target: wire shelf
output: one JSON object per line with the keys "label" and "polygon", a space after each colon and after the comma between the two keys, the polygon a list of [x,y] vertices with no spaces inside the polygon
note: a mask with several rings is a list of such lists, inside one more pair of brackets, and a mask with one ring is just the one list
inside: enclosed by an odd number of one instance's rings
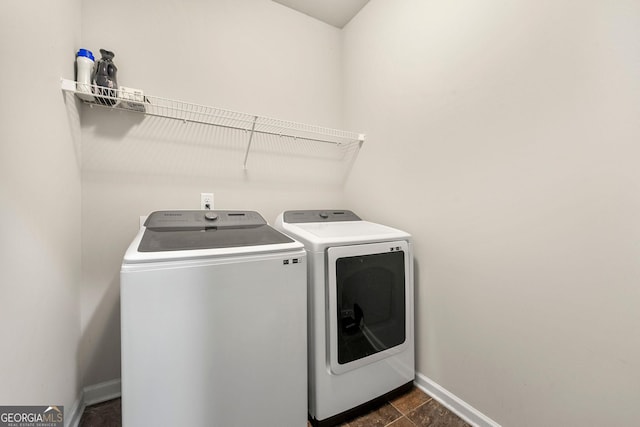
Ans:
{"label": "wire shelf", "polygon": [[143,95],[130,92],[125,89],[110,89],[99,86],[77,83],[73,80],[61,79],[61,86],[63,91],[73,93],[85,103],[90,105],[108,109],[125,110],[144,115],[197,124],[215,126],[229,129],[245,131],[247,135],[247,143],[243,166],[246,170],[248,156],[255,134],[307,142],[333,144],[341,147],[358,150],[364,142],[365,138],[364,134],[299,123],[228,110],[202,105],[147,95]]}

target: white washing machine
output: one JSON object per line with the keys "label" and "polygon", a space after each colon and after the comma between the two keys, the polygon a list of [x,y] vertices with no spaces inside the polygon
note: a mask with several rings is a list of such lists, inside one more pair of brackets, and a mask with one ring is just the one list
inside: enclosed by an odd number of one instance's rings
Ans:
{"label": "white washing machine", "polygon": [[122,416],[124,427],[152,426],[244,426],[304,427],[307,421],[307,373],[306,254],[302,245],[269,226],[256,211],[159,211],[151,214],[125,254],[121,272]]}
{"label": "white washing machine", "polygon": [[413,257],[411,238],[408,233],[382,225],[364,221],[349,210],[303,211],[286,211],[279,215],[274,226],[305,245],[308,257],[309,368],[309,418],[314,426],[336,425],[348,418],[369,409],[374,405],[411,388],[415,375],[414,354]]}

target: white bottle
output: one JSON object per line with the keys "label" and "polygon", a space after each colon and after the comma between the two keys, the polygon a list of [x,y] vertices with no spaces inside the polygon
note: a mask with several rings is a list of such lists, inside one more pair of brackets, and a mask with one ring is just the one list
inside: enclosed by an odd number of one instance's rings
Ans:
{"label": "white bottle", "polygon": [[78,92],[77,96],[82,99],[88,101],[94,101],[94,98],[92,94],[92,78],[94,70],[95,62],[92,52],[86,49],[79,49],[79,50],[76,56],[77,76],[77,82],[76,87]]}

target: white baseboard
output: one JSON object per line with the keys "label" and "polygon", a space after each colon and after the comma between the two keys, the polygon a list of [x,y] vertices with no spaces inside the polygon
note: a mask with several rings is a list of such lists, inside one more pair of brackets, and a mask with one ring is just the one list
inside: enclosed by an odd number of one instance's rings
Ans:
{"label": "white baseboard", "polygon": [[452,393],[430,379],[421,373],[416,373],[415,385],[431,396],[442,405],[453,412],[468,423],[476,427],[502,427],[497,423]]}
{"label": "white baseboard", "polygon": [[87,406],[103,402],[120,397],[121,395],[121,379],[115,379],[113,380],[85,387],[83,390],[83,404]]}
{"label": "white baseboard", "polygon": [[80,396],[74,403],[69,410],[65,409],[64,426],[67,427],[78,427],[80,420],[84,407],[82,404],[82,397]]}
{"label": "white baseboard", "polygon": [[88,406],[117,398],[121,396],[121,379],[118,379],[113,380],[85,387],[69,412],[65,414],[65,427],[77,427],[79,423],[86,406]]}

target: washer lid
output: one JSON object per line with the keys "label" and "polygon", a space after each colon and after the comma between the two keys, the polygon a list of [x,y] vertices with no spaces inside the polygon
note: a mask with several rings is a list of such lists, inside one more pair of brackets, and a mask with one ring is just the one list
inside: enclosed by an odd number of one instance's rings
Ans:
{"label": "washer lid", "polygon": [[156,252],[224,248],[291,243],[293,240],[269,226],[261,215],[254,211],[161,211],[153,212],[147,219],[144,225],[146,228],[138,247],[138,252]]}

